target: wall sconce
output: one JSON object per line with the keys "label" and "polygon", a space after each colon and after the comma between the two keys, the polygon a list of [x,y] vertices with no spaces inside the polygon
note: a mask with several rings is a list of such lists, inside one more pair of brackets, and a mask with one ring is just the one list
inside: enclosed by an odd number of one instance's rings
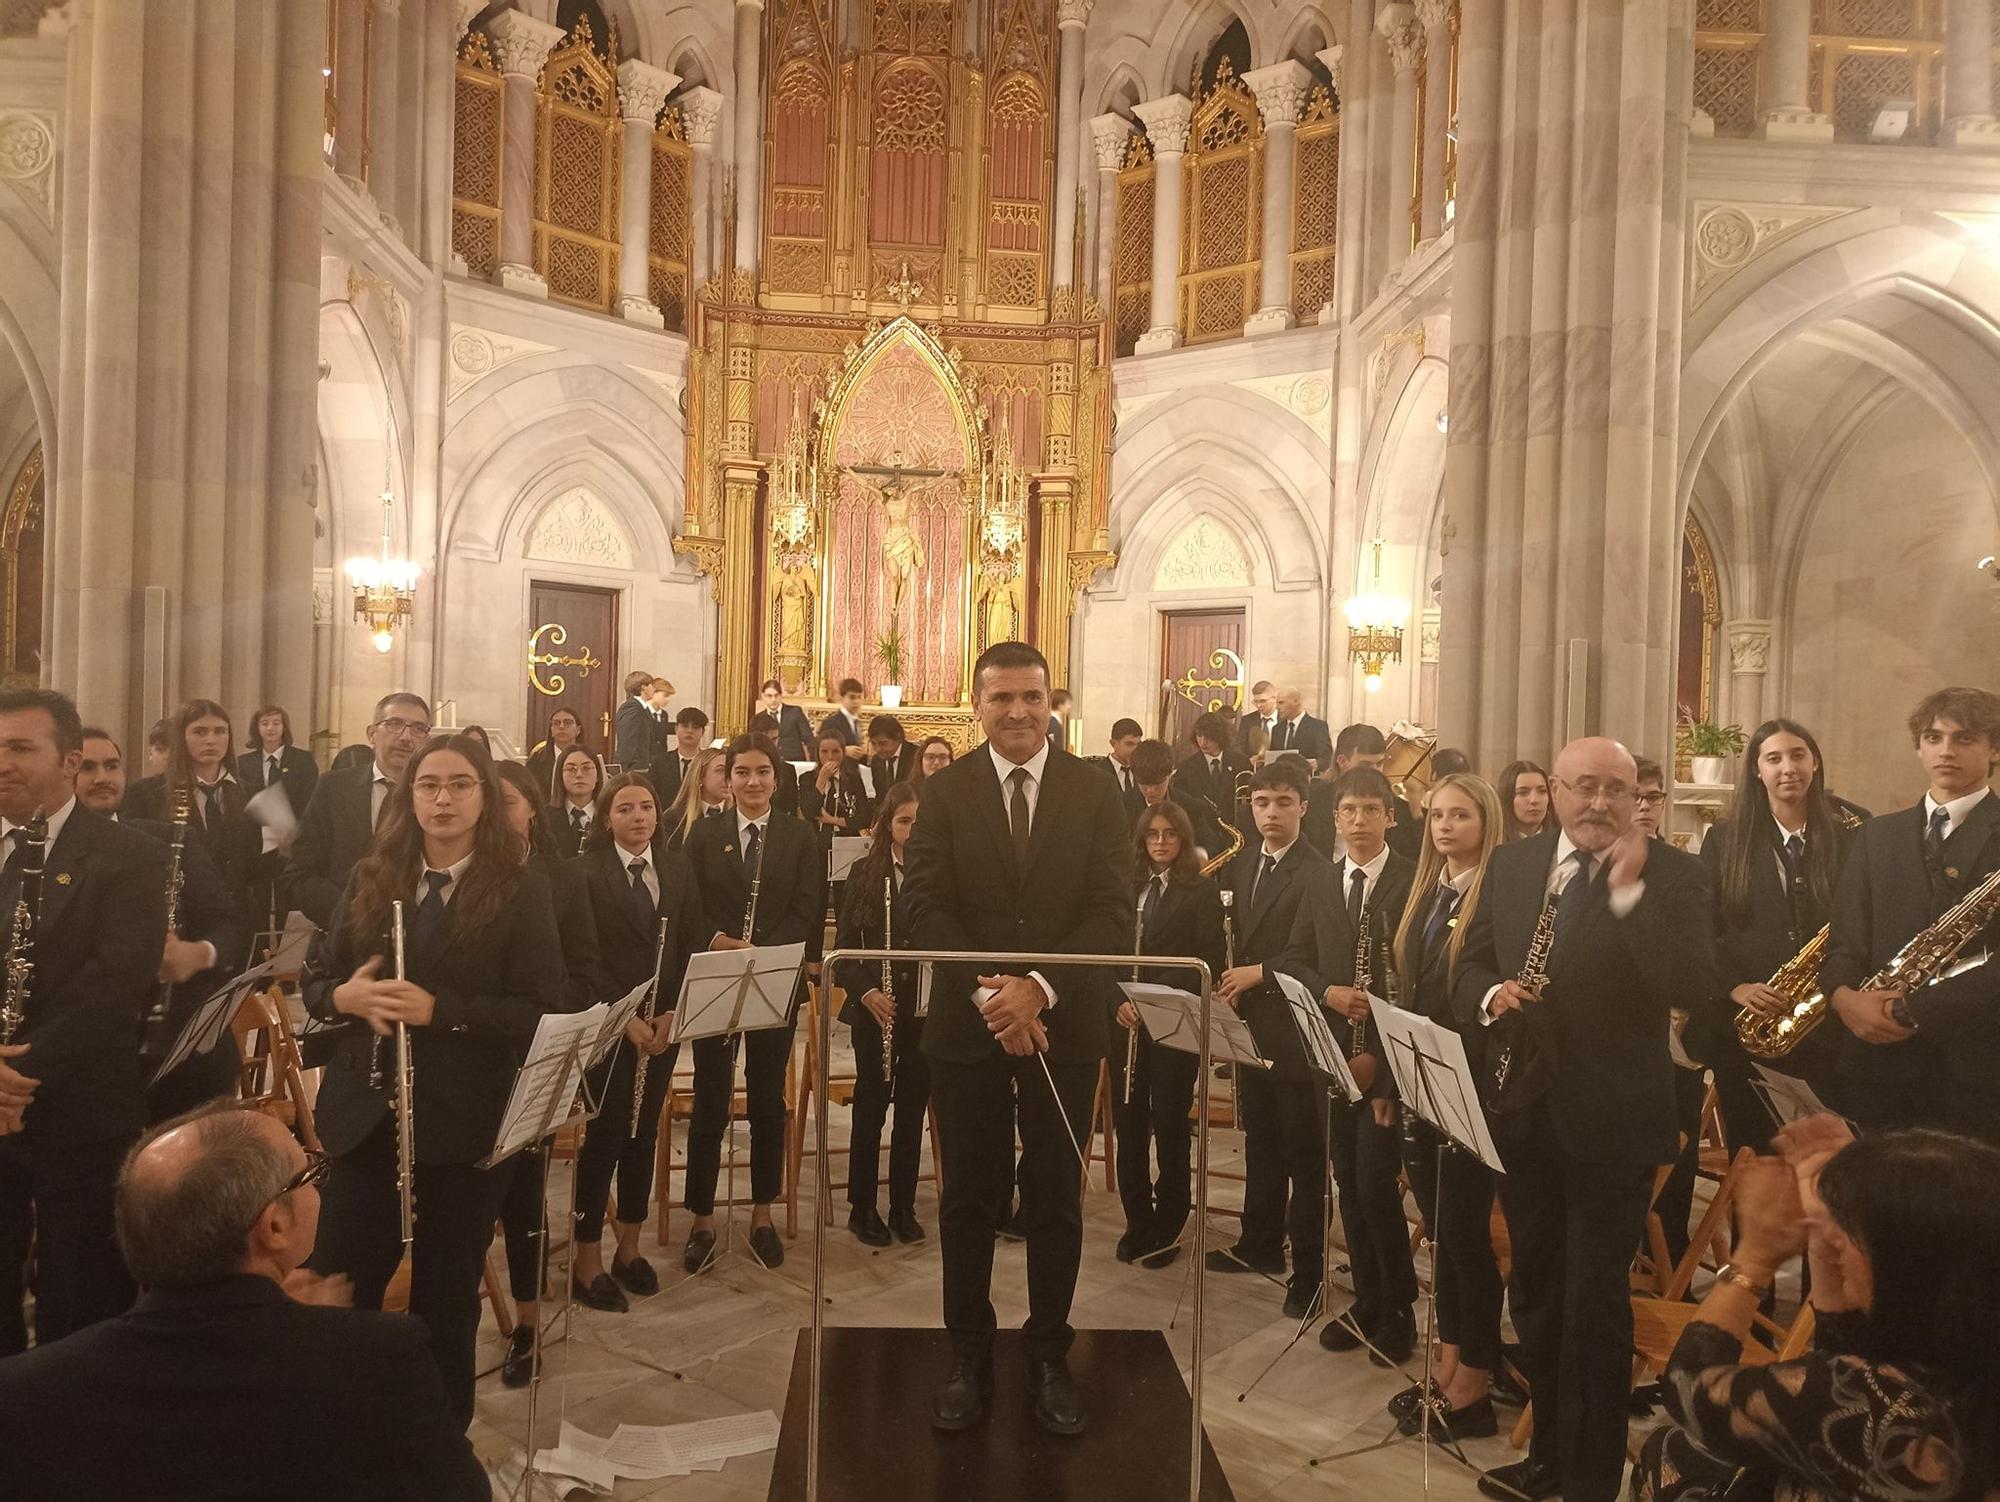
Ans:
{"label": "wall sconce", "polygon": [[379,555],[351,557],[344,566],[353,591],[354,618],[368,625],[376,651],[387,654],[392,648],[396,626],[408,622],[413,615],[414,593],[421,571],[418,563],[391,555],[393,496],[385,453],[385,478],[382,492],[383,524]]}
{"label": "wall sconce", "polygon": [[1404,630],[1410,611],[1409,601],[1383,592],[1381,578],[1382,538],[1373,541],[1373,587],[1368,593],[1350,598],[1344,607],[1348,622],[1348,651],[1350,659],[1361,665],[1366,692],[1379,692],[1384,666],[1402,659]]}

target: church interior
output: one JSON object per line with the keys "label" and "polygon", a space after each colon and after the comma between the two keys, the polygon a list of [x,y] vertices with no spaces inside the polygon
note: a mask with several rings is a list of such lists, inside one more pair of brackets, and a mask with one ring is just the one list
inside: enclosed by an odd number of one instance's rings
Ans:
{"label": "church interior", "polygon": [[[1100,755],[1120,719],[1183,748],[1197,714],[1248,712],[1257,682],[1298,691],[1309,714],[1461,750],[1479,772],[1606,735],[1667,767],[1666,835],[1694,848],[1731,795],[1699,733],[1788,715],[1816,728],[1835,792],[1878,811],[1911,799],[1904,702],[1945,683],[1992,684],[2000,653],[2000,40],[1987,0],[221,0],[0,0],[0,674],[61,690],[130,746],[189,697],[288,707],[298,742],[326,767],[395,690],[423,695],[439,728],[482,725],[497,755],[527,757],[561,705],[605,751],[630,672],[657,674],[722,737],[743,731],[769,678],[817,724],[850,678],[914,740],[976,746],[972,664],[994,642],[1032,642],[1068,695],[1068,748]],[[1394,1451],[1318,1466],[1373,1435],[1390,1375],[1329,1364],[1240,1279],[1209,1296],[1209,1435],[1236,1498],[1416,1495],[1415,1461]],[[582,1311],[561,1357],[571,1424],[672,1423],[785,1404],[803,1291],[735,1267],[623,1324]],[[1183,1327],[1181,1267],[1134,1277],[1097,1252],[1117,1224],[1103,1145],[1091,1172],[1078,1325]],[[935,1323],[928,1248],[871,1254],[827,1229],[832,1322]],[[764,1454],[676,1480],[618,1483],[619,1497],[762,1498],[778,1461]],[[811,1259],[813,1067],[795,1063],[794,1270]],[[474,1444],[493,1465],[519,1452],[528,1396],[482,1380]],[[499,1311],[481,1329],[483,1371],[505,1344]],[[1472,1496],[1471,1475],[1444,1465],[1438,1493]]]}

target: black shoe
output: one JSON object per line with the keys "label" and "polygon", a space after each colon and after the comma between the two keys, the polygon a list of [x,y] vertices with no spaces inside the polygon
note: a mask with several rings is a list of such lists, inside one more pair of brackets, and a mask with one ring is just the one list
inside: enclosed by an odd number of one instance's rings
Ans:
{"label": "black shoe", "polygon": [[934,1396],[932,1407],[932,1426],[938,1430],[961,1431],[974,1427],[987,1417],[990,1407],[992,1381],[990,1360],[966,1356],[955,1357],[946,1380]]}
{"label": "black shoe", "polygon": [[1208,1271],[1226,1273],[1254,1273],[1266,1275],[1282,1276],[1286,1270],[1282,1253],[1260,1254],[1245,1248],[1240,1242],[1233,1247],[1209,1251],[1205,1260]]}
{"label": "black shoe", "polygon": [[1118,1240],[1115,1251],[1116,1258],[1120,1263],[1127,1264],[1134,1262],[1150,1239],[1143,1229],[1128,1229]]}
{"label": "black shoe", "polygon": [[1484,1472],[1477,1484],[1479,1493],[1498,1502],[1541,1502],[1561,1495],[1561,1480],[1555,1469],[1530,1458]]}
{"label": "black shoe", "polygon": [[863,1244],[876,1247],[885,1247],[891,1244],[892,1239],[889,1227],[872,1207],[856,1207],[851,1209],[847,1226]]}
{"label": "black shoe", "polygon": [[1409,1361],[1415,1349],[1416,1329],[1413,1314],[1407,1307],[1388,1311],[1367,1329],[1371,1343],[1370,1362],[1377,1366],[1399,1366]]}
{"label": "black shoe", "polygon": [[[1418,1411],[1423,1401],[1424,1395],[1424,1385],[1414,1383],[1393,1396],[1386,1405],[1388,1414],[1400,1420]],[[1428,1386],[1433,1401],[1442,1401],[1442,1391],[1434,1381]]]}
{"label": "black shoe", "polygon": [[1155,1250],[1141,1254],[1136,1260],[1138,1264],[1151,1269],[1159,1269],[1171,1265],[1180,1255],[1181,1247],[1178,1241],[1169,1241]]}
{"label": "black shoe", "polygon": [[577,1288],[575,1294],[576,1301],[588,1308],[606,1312],[625,1313],[629,1311],[629,1303],[624,1293],[612,1279],[603,1273],[599,1273],[589,1284]]}
{"label": "black shoe", "polygon": [[1308,1283],[1295,1280],[1287,1286],[1287,1292],[1282,1311],[1284,1319],[1305,1320],[1313,1313],[1321,1293],[1321,1283],[1317,1280]]}
{"label": "black shoe", "polygon": [[[1498,1424],[1490,1398],[1483,1398],[1463,1408],[1451,1410],[1440,1397],[1434,1399],[1430,1410],[1429,1435],[1440,1443],[1453,1443],[1469,1439],[1489,1437],[1498,1434]],[[1424,1429],[1423,1409],[1417,1408],[1399,1418],[1398,1432],[1407,1437],[1417,1437]]]}
{"label": "black shoe", "polygon": [[1085,1427],[1085,1412],[1082,1398],[1071,1377],[1065,1360],[1030,1360],[1028,1378],[1035,1420],[1045,1429],[1058,1435],[1071,1436],[1081,1433]]}
{"label": "black shoe", "polygon": [[1498,1404],[1519,1408],[1525,1407],[1529,1401],[1529,1394],[1506,1367],[1502,1366],[1491,1373],[1490,1397]]}
{"label": "black shoe", "polygon": [[898,1242],[905,1244],[920,1242],[926,1239],[925,1229],[916,1219],[911,1209],[892,1211],[888,1221],[889,1227]]}
{"label": "black shoe", "polygon": [[1372,1338],[1371,1326],[1372,1318],[1356,1304],[1323,1326],[1319,1334],[1319,1342],[1322,1348],[1330,1352],[1343,1353],[1360,1348],[1364,1344],[1363,1335],[1368,1334]]}
{"label": "black shoe", "polygon": [[685,1246],[682,1261],[685,1272],[691,1275],[700,1273],[715,1260],[716,1235],[712,1230],[696,1230],[691,1232]]}
{"label": "black shoe", "polygon": [[526,1386],[532,1379],[536,1368],[535,1351],[535,1329],[528,1325],[516,1326],[510,1337],[508,1348],[501,1367],[501,1379],[504,1386],[514,1389]]}
{"label": "black shoe", "polygon": [[1017,1210],[1000,1228],[998,1234],[1002,1239],[1012,1242],[1025,1242],[1028,1235],[1023,1212]]}
{"label": "black shoe", "polygon": [[761,1224],[753,1227],[749,1235],[749,1248],[756,1260],[767,1269],[774,1269],[782,1265],[786,1254],[781,1241],[772,1224]]}
{"label": "black shoe", "polygon": [[658,1293],[660,1286],[656,1272],[644,1257],[635,1257],[628,1262],[620,1263],[614,1255],[610,1268],[611,1277],[631,1294],[638,1297],[648,1297]]}

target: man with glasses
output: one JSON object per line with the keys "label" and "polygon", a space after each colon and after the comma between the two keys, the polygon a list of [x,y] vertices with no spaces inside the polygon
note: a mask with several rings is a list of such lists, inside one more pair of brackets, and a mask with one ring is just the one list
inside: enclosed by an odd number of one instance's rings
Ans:
{"label": "man with glasses", "polygon": [[430,734],[430,709],[425,700],[411,692],[394,692],[379,700],[367,736],[372,755],[369,764],[330,772],[320,779],[303,816],[286,871],[285,888],[291,905],[322,928],[327,927],[353,866],[367,853],[389,797],[411,759]]}
{"label": "man with glasses", "polygon": [[[0,1363],[0,1445],[10,1495],[115,1497],[256,1495],[332,1501],[362,1497],[457,1502],[489,1496],[489,1479],[451,1416],[421,1321],[346,1308],[344,1280],[324,1282],[301,1270],[317,1232],[325,1158],[305,1152],[273,1117],[228,1103],[213,1103],[154,1128],[131,1149],[117,1178],[115,1209],[118,1244],[144,1293],[132,1311]],[[246,1421],[245,1394],[284,1393],[283,1421]],[[117,1415],[117,1443],[105,1443],[105,1414]]]}
{"label": "man with glasses", "polygon": [[[1670,1008],[1714,988],[1710,887],[1700,863],[1674,858],[1636,826],[1639,771],[1632,755],[1614,740],[1588,737],[1566,746],[1555,762],[1551,801],[1558,828],[1494,850],[1485,876],[1486,894],[1468,928],[1453,991],[1462,1014],[1488,1026],[1511,1011],[1542,1008],[1551,1073],[1539,1098],[1492,1120],[1507,1170],[1499,1186],[1513,1253],[1510,1300],[1533,1398],[1534,1433],[1527,1460],[1491,1471],[1478,1485],[1490,1498],[1611,1502],[1619,1495],[1627,1430],[1632,1320],[1628,1272],[1643,1231],[1654,1170],[1675,1158],[1678,1142],[1669,1030]],[[1530,989],[1519,981],[1541,914],[1549,903],[1554,928],[1546,983]]]}

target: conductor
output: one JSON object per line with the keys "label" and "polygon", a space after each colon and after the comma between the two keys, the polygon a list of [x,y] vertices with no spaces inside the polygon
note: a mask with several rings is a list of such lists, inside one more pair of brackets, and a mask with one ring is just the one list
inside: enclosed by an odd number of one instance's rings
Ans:
{"label": "conductor", "polygon": [[[1015,1171],[1013,1144],[1018,1110],[1021,1203],[1027,1242],[1029,1315],[1023,1329],[1035,1419],[1053,1434],[1074,1435],[1085,1427],[1085,1409],[1065,1359],[1074,1334],[1068,1322],[1082,1247],[1078,1131],[1086,1131],[1115,990],[1108,970],[939,964],[924,1034],[943,1169],[940,1215],[944,1316],[954,1352],[950,1372],[933,1400],[933,1425],[942,1430],[969,1430],[989,1412],[994,1315],[990,1292],[994,1243]],[[978,951],[1112,953],[1129,945],[1131,839],[1117,784],[1049,743],[1049,667],[1040,652],[1021,642],[989,646],[974,665],[973,704],[988,744],[925,780],[919,817],[907,846],[905,892],[916,947]]]}

